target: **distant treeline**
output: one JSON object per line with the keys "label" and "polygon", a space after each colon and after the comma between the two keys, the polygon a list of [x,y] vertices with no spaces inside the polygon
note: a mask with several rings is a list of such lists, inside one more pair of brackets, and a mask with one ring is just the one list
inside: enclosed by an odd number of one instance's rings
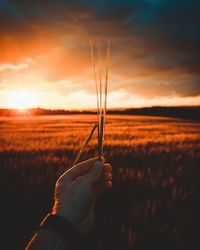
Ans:
{"label": "distant treeline", "polygon": [[[114,109],[108,110],[107,114],[130,115],[141,115],[150,116],[171,117],[175,118],[188,119],[198,121],[200,121],[200,106],[192,106],[188,107],[156,107],[138,108],[118,109]],[[24,116],[33,115],[37,116],[46,115],[61,115],[82,114],[94,114],[97,112],[95,111],[89,111],[87,110],[83,111],[59,110],[53,110],[37,108],[32,108],[34,109],[29,109],[25,111],[21,111],[13,109],[0,109],[0,116]]]}
{"label": "distant treeline", "polygon": [[116,110],[108,111],[108,113],[115,114],[137,115],[153,116],[170,117],[175,118],[188,119],[198,121],[200,121],[200,106],[196,106],[192,107],[158,107],[142,108],[138,108],[126,109],[121,111]]}

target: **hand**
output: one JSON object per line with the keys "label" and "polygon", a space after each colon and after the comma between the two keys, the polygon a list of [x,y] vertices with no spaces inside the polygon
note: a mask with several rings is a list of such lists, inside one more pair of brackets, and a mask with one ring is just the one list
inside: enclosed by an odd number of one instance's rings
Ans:
{"label": "hand", "polygon": [[94,223],[94,208],[97,197],[106,187],[112,187],[112,168],[110,164],[104,164],[104,160],[99,161],[97,157],[80,163],[76,165],[67,171],[57,180],[55,190],[55,202],[53,210],[53,213],[59,215],[68,220],[72,223],[85,234],[86,234],[91,230]]}

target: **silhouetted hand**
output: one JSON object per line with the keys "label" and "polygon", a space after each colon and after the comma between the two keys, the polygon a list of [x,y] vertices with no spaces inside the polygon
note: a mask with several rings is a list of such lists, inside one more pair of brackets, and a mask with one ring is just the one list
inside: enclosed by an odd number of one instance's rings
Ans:
{"label": "silhouetted hand", "polygon": [[65,218],[71,222],[85,234],[87,234],[92,228],[94,221],[94,208],[96,199],[101,192],[107,187],[112,187],[112,168],[110,164],[104,164],[104,158],[100,162],[97,157],[80,163],[76,165],[67,171],[60,177],[56,183],[55,192],[55,202],[53,210],[53,213],[61,216]]}

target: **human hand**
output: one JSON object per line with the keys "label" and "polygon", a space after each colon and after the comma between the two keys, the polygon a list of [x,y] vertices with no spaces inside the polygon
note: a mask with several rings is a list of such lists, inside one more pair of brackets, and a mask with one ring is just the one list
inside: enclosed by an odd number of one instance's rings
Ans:
{"label": "human hand", "polygon": [[68,220],[72,223],[85,234],[86,234],[91,230],[94,223],[94,208],[96,200],[99,194],[107,187],[112,187],[112,167],[109,163],[104,164],[104,158],[100,162],[97,157],[80,163],[74,166],[63,174],[56,182],[55,193],[55,202],[53,210],[53,214],[59,215]]}

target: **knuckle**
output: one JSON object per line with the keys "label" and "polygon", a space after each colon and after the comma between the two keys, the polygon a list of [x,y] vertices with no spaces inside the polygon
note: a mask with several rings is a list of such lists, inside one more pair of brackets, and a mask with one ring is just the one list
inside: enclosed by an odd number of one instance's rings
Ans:
{"label": "knuckle", "polygon": [[107,164],[104,164],[104,171],[108,172],[111,171],[112,171],[112,167],[109,163],[105,163]]}
{"label": "knuckle", "polygon": [[112,175],[111,174],[107,174],[106,177],[107,180],[112,180]]}

